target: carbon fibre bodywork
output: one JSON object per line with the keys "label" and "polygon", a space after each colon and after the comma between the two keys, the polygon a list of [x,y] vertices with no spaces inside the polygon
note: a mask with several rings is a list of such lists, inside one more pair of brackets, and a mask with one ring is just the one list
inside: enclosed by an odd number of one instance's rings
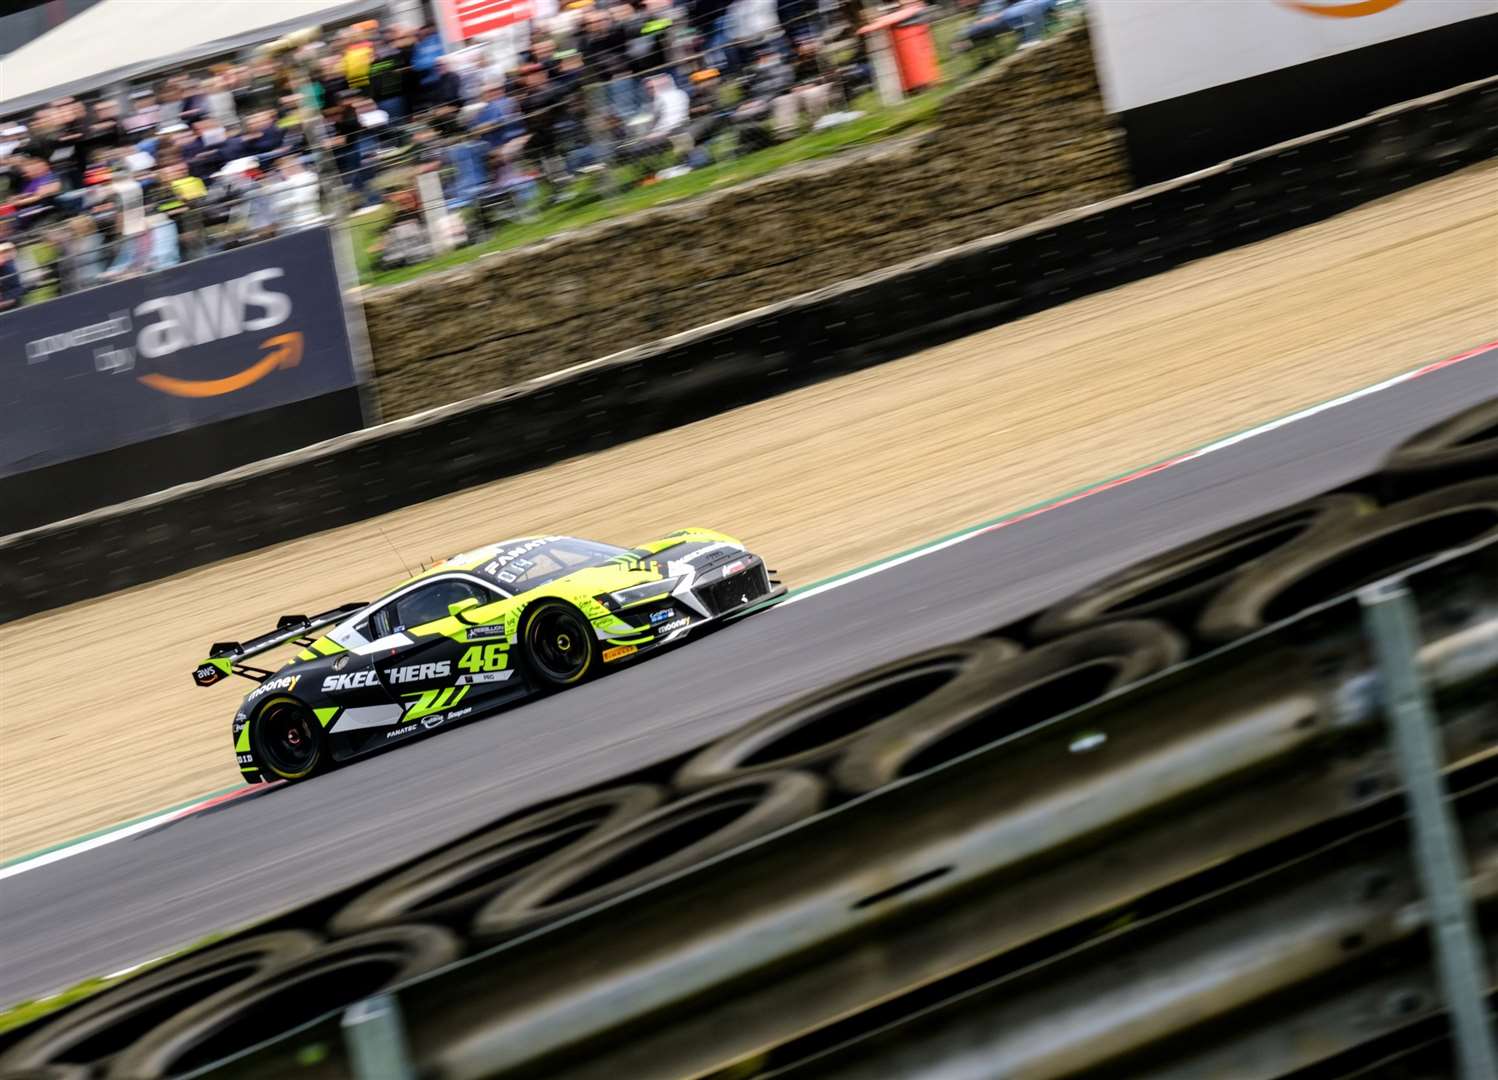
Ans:
{"label": "carbon fibre bodywork", "polygon": [[[409,580],[373,602],[348,604],[318,616],[283,615],[276,631],[248,641],[216,643],[193,676],[204,687],[235,673],[258,681],[235,714],[232,731],[237,765],[247,781],[299,779],[327,762],[343,762],[452,722],[487,713],[542,691],[581,681],[599,669],[634,661],[785,593],[762,561],[730,536],[704,529],[684,529],[630,550],[562,536],[522,538],[456,555]],[[563,623],[592,633],[576,675],[546,677],[527,633],[543,610],[565,613]],[[319,760],[302,774],[279,763],[257,724],[269,729],[291,714],[302,719],[304,735],[319,746]],[[250,665],[252,657],[286,646],[300,646],[295,656],[274,671]]]}

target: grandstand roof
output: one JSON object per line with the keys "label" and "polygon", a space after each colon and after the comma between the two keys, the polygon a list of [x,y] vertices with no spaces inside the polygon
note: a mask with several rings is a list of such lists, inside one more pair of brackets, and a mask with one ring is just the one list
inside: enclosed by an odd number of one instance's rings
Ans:
{"label": "grandstand roof", "polygon": [[218,55],[274,38],[304,25],[346,19],[386,6],[383,0],[104,0],[0,59],[0,114],[12,114],[39,106],[51,99]]}

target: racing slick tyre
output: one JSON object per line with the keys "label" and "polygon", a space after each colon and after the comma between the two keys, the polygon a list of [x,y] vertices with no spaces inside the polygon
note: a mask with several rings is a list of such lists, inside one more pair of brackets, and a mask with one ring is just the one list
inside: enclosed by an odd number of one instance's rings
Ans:
{"label": "racing slick tyre", "polygon": [[252,717],[250,739],[253,752],[264,776],[290,781],[302,780],[315,774],[325,763],[324,739],[321,725],[310,709],[295,698],[280,697],[267,700]]}
{"label": "racing slick tyre", "polygon": [[810,816],[822,807],[826,788],[820,779],[805,772],[783,771],[764,774],[710,788],[670,803],[613,831],[581,843],[542,864],[490,900],[474,917],[471,931],[480,938],[494,938],[570,915],[654,880],[689,867]]}
{"label": "racing slick tyre", "polygon": [[1037,617],[1029,633],[1039,640],[1055,639],[1092,624],[1131,619],[1162,619],[1188,632],[1209,600],[1247,567],[1296,541],[1311,539],[1375,511],[1375,505],[1370,499],[1346,494],[1325,496],[1272,512],[1150,558],[1143,559],[1050,607]]}
{"label": "racing slick tyre", "polygon": [[752,720],[705,747],[682,766],[673,781],[679,789],[690,790],[781,769],[799,768],[816,769],[834,760],[876,723],[923,724],[924,718],[947,715],[975,680],[983,680],[989,671],[1018,654],[1020,648],[1010,641],[976,638],[929,649],[874,668],[803,695]]}
{"label": "racing slick tyre", "polygon": [[1381,475],[1386,487],[1396,493],[1406,494],[1455,481],[1498,475],[1498,398],[1477,405],[1410,437],[1392,452],[1382,466]]}
{"label": "racing slick tyre", "polygon": [[209,996],[167,1018],[113,1060],[105,1075],[116,1080],[137,1080],[180,1075],[221,1059],[257,1043],[269,1033],[287,1029],[331,1010],[337,1010],[396,984],[425,974],[456,960],[462,951],[458,938],[444,928],[406,924],[372,931],[325,945],[310,954],[272,968]]}
{"label": "racing slick tyre", "polygon": [[522,617],[519,634],[520,647],[527,670],[538,689],[561,688],[581,682],[593,672],[598,662],[597,638],[589,621],[572,605],[561,601],[546,600],[527,608]]}
{"label": "racing slick tyre", "polygon": [[97,1062],[113,1057],[147,1034],[165,1015],[175,1014],[212,995],[313,953],[321,939],[298,930],[262,934],[195,952],[125,980],[64,1011],[0,1055],[0,1071],[34,1069],[57,1062]]}
{"label": "racing slick tyre", "polygon": [[1498,479],[1468,481],[1406,499],[1331,531],[1293,543],[1248,570],[1215,597],[1203,612],[1198,629],[1203,638],[1215,642],[1229,642],[1412,566],[1445,551],[1498,535]]}
{"label": "racing slick tyre", "polygon": [[1167,626],[1152,620],[1103,624],[1019,655],[974,680],[942,710],[934,709],[874,726],[852,745],[833,769],[833,780],[841,790],[858,795],[925,771],[968,752],[1021,732],[1179,662],[1187,652],[1183,638]]}
{"label": "racing slick tyre", "polygon": [[666,797],[665,789],[653,785],[637,784],[612,788],[513,816],[465,841],[436,852],[384,879],[358,895],[330,918],[329,932],[341,936],[380,925],[409,921],[455,925],[482,902],[503,889],[541,862],[597,835],[611,832],[659,807]]}

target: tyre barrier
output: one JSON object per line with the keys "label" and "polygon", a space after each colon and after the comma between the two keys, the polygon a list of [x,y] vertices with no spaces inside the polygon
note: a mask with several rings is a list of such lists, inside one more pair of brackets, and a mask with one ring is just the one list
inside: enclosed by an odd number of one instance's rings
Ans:
{"label": "tyre barrier", "polygon": [[[245,937],[148,971],[0,1040],[0,1073],[79,1066],[116,1078],[161,1076],[210,1061],[264,1036],[457,958],[465,941],[480,946],[571,916],[803,820],[834,800],[863,794],[1007,739],[1179,662],[1190,647],[1230,642],[1369,581],[1388,576],[1442,550],[1498,535],[1498,478],[1465,481],[1385,505],[1342,491],[1257,518],[1111,576],[1030,619],[980,637],[923,651],[800,696],[702,748],[677,768],[669,786],[627,782],[525,810],[329,901],[314,902],[277,922],[307,928]],[[1482,561],[1461,580],[1446,577],[1419,588],[1424,598],[1467,589],[1490,563]],[[1025,634],[1039,643],[1026,652],[1014,641]],[[655,781],[660,765],[639,776]]]}
{"label": "tyre barrier", "polygon": [[1393,451],[1383,463],[1381,472],[1389,490],[1396,493],[1408,493],[1411,488],[1426,488],[1434,483],[1447,484],[1462,480],[1498,476],[1498,398],[1478,405],[1412,436]]}
{"label": "tyre barrier", "polygon": [[1130,619],[1163,619],[1189,632],[1210,598],[1252,565],[1292,543],[1314,543],[1316,539],[1374,511],[1376,505],[1366,497],[1336,493],[1277,510],[1154,557],[1148,557],[1048,608],[1036,618],[1029,631],[1031,637],[1047,641],[1100,622]]}
{"label": "tyre barrier", "polygon": [[1161,622],[1136,621],[1106,624],[1082,631],[990,667],[981,676],[968,681],[943,712],[929,711],[914,717],[894,716],[873,727],[843,754],[831,771],[838,789],[861,795],[1028,729],[1180,662],[1187,652],[1183,637]]}
{"label": "tyre barrier", "polygon": [[537,867],[490,900],[475,915],[471,929],[479,938],[493,938],[564,917],[764,836],[812,815],[825,803],[824,781],[806,772],[782,771],[755,775],[698,791],[631,821],[615,831],[578,844]]}
{"label": "tyre barrier", "polygon": [[253,936],[192,953],[127,979],[51,1017],[0,1055],[0,1073],[70,1064],[82,1065],[108,1060],[131,1047],[159,1022],[161,1015],[168,1015],[252,979],[313,955],[321,940],[304,931],[282,931]]}
{"label": "tyre barrier", "polygon": [[0,1071],[0,1080],[89,1080],[93,1071],[87,1067],[67,1065],[51,1065],[32,1068]]}
{"label": "tyre barrier", "polygon": [[1315,605],[1404,570],[1439,553],[1498,536],[1498,478],[1464,482],[1398,502],[1375,513],[1289,545],[1245,570],[1210,601],[1196,626],[1202,638],[1219,643],[1232,641],[1302,612]]}
{"label": "tyre barrier", "polygon": [[675,775],[675,786],[685,791],[783,769],[819,768],[835,760],[874,726],[882,724],[923,725],[945,716],[971,696],[972,686],[985,680],[992,669],[1019,654],[1019,646],[1002,639],[972,639],[930,649],[873,668],[806,694],[755,719],[714,742],[689,759]]}
{"label": "tyre barrier", "polygon": [[457,959],[462,952],[458,937],[442,927],[405,925],[370,931],[324,945],[316,951],[264,971],[254,977],[231,986],[164,1020],[112,1061],[104,1075],[110,1080],[155,1080],[204,1067],[262,1041],[267,1036],[266,1021],[278,1019],[294,1023],[344,1007],[394,985],[431,972]]}
{"label": "tyre barrier", "polygon": [[541,862],[597,836],[611,833],[658,807],[666,798],[666,790],[654,785],[637,784],[608,789],[520,815],[422,859],[381,880],[358,895],[331,917],[327,930],[336,937],[379,926],[408,921],[439,923],[459,929],[480,903],[509,886]]}

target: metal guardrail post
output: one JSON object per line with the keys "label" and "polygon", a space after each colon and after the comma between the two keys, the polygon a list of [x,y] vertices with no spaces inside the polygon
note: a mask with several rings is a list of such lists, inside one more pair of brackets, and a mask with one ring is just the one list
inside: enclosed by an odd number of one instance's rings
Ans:
{"label": "metal guardrail post", "polygon": [[1402,581],[1384,581],[1359,591],[1366,631],[1373,647],[1384,689],[1383,700],[1408,801],[1417,873],[1430,910],[1430,927],[1442,990],[1450,1015],[1461,1074],[1469,1080],[1491,1080],[1498,1075],[1498,1063],[1486,1002],[1487,966],[1465,885],[1467,873],[1463,848],[1448,804],[1441,775],[1441,752],[1435,717],[1415,660],[1419,643],[1417,614],[1411,593]]}
{"label": "metal guardrail post", "polygon": [[354,1003],[345,1010],[342,1024],[354,1080],[414,1080],[415,1075],[406,1046],[403,1021],[397,1000],[389,994],[381,994]]}

